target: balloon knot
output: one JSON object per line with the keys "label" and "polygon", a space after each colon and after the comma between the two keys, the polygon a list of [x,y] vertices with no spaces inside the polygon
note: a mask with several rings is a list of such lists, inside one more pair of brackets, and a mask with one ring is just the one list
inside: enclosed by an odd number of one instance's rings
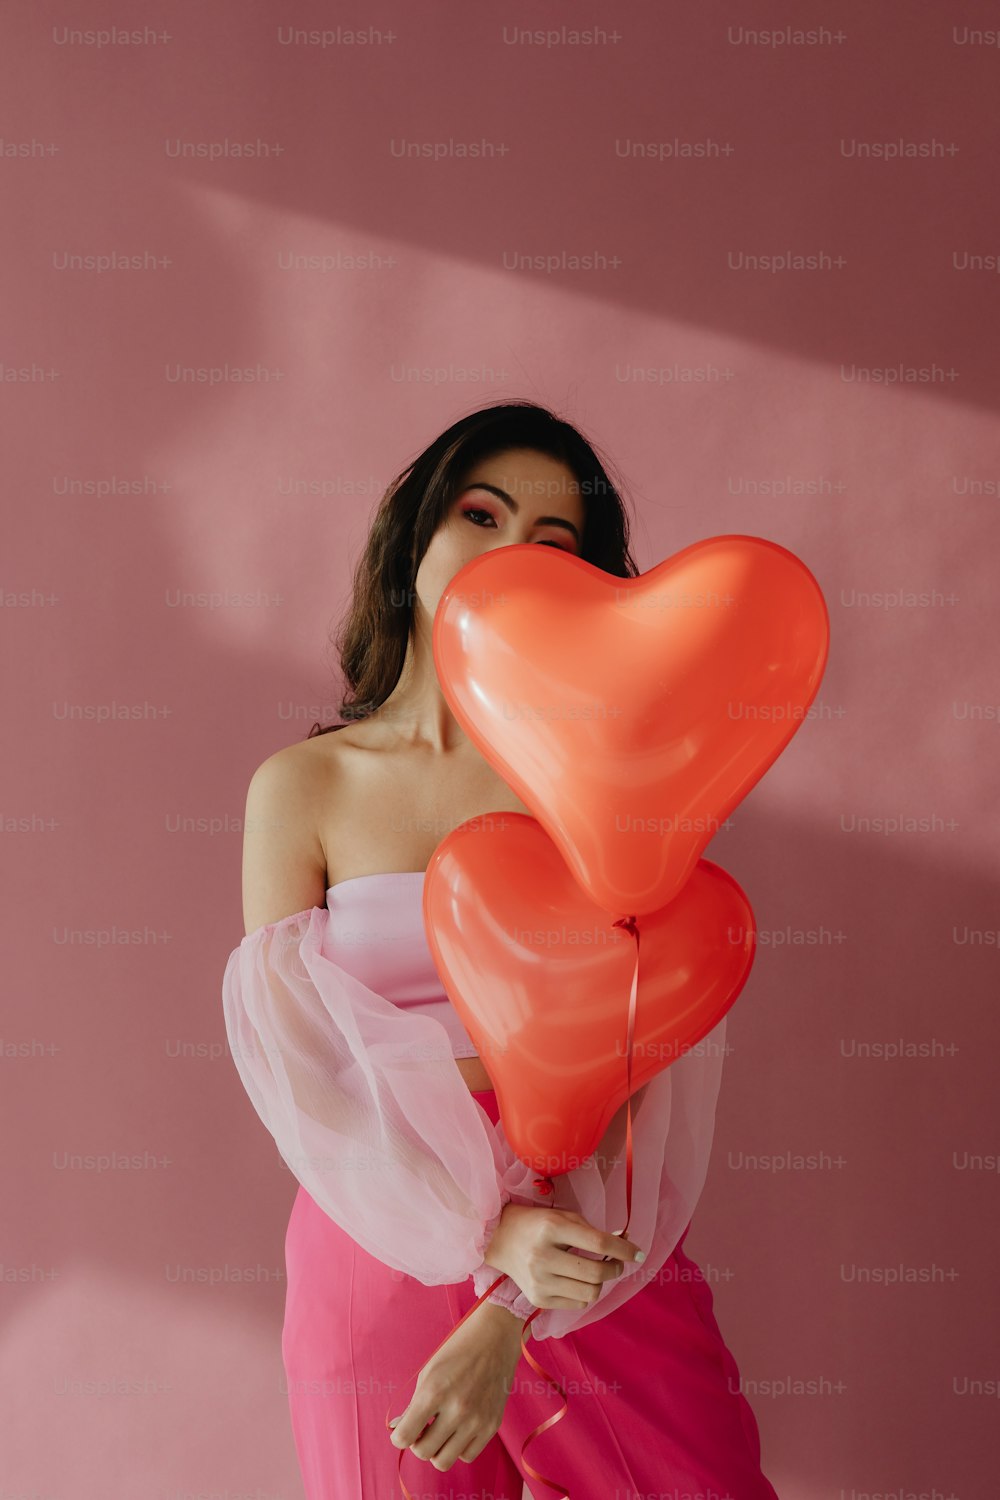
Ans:
{"label": "balloon knot", "polygon": [[633,914],[615,920],[612,925],[615,927],[621,927],[634,936],[637,930],[637,916]]}
{"label": "balloon knot", "polygon": [[553,1185],[550,1178],[544,1177],[535,1177],[534,1184],[538,1192],[547,1195],[552,1194],[554,1190]]}

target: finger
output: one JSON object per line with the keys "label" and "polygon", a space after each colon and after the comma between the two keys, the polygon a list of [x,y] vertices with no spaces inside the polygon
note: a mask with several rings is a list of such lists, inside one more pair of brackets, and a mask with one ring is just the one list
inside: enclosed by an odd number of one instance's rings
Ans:
{"label": "finger", "polygon": [[480,1455],[490,1440],[489,1436],[478,1436],[464,1448],[459,1456],[463,1462],[470,1463],[474,1462]]}
{"label": "finger", "polygon": [[424,1432],[429,1422],[433,1420],[434,1414],[422,1410],[420,1406],[412,1402],[398,1419],[394,1419],[394,1424],[390,1439],[394,1446],[401,1449],[413,1447]]}
{"label": "finger", "polygon": [[607,1261],[592,1259],[567,1251],[554,1253],[546,1269],[550,1269],[552,1273],[587,1285],[591,1284],[600,1285],[606,1281],[622,1274],[624,1267],[624,1262],[618,1258]]}
{"label": "finger", "polygon": [[606,1253],[613,1255],[619,1255],[622,1251],[616,1250],[616,1246],[624,1248],[628,1259],[641,1264],[646,1258],[646,1252],[638,1245],[620,1234],[613,1234],[608,1236],[609,1244]]}
{"label": "finger", "polygon": [[599,1288],[596,1284],[582,1283],[574,1278],[555,1275],[550,1279],[546,1293],[546,1301],[551,1306],[556,1304],[574,1308],[589,1307],[597,1298]]}
{"label": "finger", "polygon": [[575,1248],[586,1251],[598,1257],[612,1256],[617,1259],[630,1261],[644,1259],[644,1253],[638,1245],[620,1235],[614,1235],[598,1229],[577,1214],[563,1213],[552,1223],[552,1244],[559,1249]]}
{"label": "finger", "polygon": [[[448,1423],[442,1413],[438,1412],[433,1420],[411,1445],[411,1451],[418,1457],[425,1460],[432,1460],[454,1435],[454,1426]],[[469,1438],[466,1432],[464,1441]]]}
{"label": "finger", "polygon": [[474,1438],[476,1432],[475,1425],[468,1422],[459,1426],[449,1441],[445,1443],[431,1459],[433,1466],[440,1471],[446,1471],[450,1469],[458,1458],[464,1458],[464,1451],[470,1444],[470,1439]]}

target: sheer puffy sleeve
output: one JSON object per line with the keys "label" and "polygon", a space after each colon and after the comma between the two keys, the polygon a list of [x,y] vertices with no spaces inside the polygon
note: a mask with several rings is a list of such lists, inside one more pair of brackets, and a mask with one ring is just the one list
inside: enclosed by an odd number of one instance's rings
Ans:
{"label": "sheer puffy sleeve", "polygon": [[[448,1032],[435,1018],[396,1007],[337,964],[323,941],[330,913],[315,906],[250,932],[228,958],[223,981],[223,1005],[229,1046],[244,1087],[289,1169],[329,1217],[376,1259],[429,1285],[473,1279],[477,1298],[502,1273],[483,1259],[506,1202],[574,1211],[601,1230],[620,1231],[625,1223],[625,1107],[619,1110],[594,1155],[582,1166],[553,1178],[553,1197],[539,1191],[536,1172],[514,1155],[501,1122],[496,1126],[470,1092],[454,1062]],[[691,1218],[707,1174],[725,1043],[726,1017],[700,1042],[633,1095],[633,1202],[628,1237],[648,1253],[641,1266],[629,1261],[587,1309],[543,1309],[531,1325],[533,1338],[560,1337],[609,1314],[659,1273]],[[536,1308],[508,1277],[489,1298],[524,1319]]]}
{"label": "sheer puffy sleeve", "polygon": [[[626,1237],[647,1252],[644,1263],[625,1262],[622,1274],[605,1282],[597,1300],[584,1309],[543,1309],[530,1326],[534,1338],[560,1337],[605,1317],[659,1274],[690,1221],[707,1176],[724,1057],[727,1016],[710,1032],[632,1096],[633,1130],[632,1211]],[[625,1226],[626,1200],[625,1106],[614,1117],[595,1153],[581,1166],[552,1178],[555,1193],[547,1201],[550,1206],[579,1213],[590,1225],[615,1234]],[[507,1280],[488,1299],[505,1304],[514,1314],[526,1319],[535,1308],[513,1281]],[[473,1275],[477,1295],[482,1293],[499,1272],[485,1262]],[[501,1122],[496,1128],[506,1159],[514,1159]]]}
{"label": "sheer puffy sleeve", "polygon": [[483,1265],[483,1257],[506,1201],[538,1202],[532,1171],[503,1146],[488,1115],[471,1094],[454,1062],[448,1032],[433,1016],[408,1013],[371,990],[332,960],[322,943],[330,911],[316,906],[252,931],[229,956],[223,979],[223,1007],[230,1050],[246,1091],[289,1168],[321,1208],[364,1249],[384,1263],[429,1285],[462,1281]]}

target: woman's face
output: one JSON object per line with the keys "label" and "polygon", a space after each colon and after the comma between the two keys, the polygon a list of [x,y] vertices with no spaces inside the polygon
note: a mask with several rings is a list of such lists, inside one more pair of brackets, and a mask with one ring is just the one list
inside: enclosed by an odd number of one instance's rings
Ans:
{"label": "woman's face", "polygon": [[500,547],[524,543],[554,546],[581,556],[585,508],[573,470],[551,456],[528,449],[514,449],[480,460],[468,470],[448,513],[442,520],[420,562],[415,581],[415,612],[426,611],[428,624],[432,620],[443,591],[454,575],[471,559]]}

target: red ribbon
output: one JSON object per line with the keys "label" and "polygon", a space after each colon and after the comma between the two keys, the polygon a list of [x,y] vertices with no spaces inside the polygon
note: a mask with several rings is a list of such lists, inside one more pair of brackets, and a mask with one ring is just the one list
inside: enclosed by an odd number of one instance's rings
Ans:
{"label": "red ribbon", "polygon": [[[626,1219],[624,1227],[617,1234],[624,1238],[631,1218],[633,1163],[631,1096],[632,1090],[632,1058],[639,969],[639,931],[635,915],[618,918],[612,925],[622,928],[634,937],[636,946],[635,960],[630,991],[626,1041],[627,1074],[626,1145]],[[543,1475],[528,1462],[525,1456],[527,1445],[564,1417],[568,1410],[566,1392],[554,1375],[536,1361],[527,1348],[526,1334],[530,1325],[543,1309],[536,1308],[524,1322],[521,1331],[521,1353],[536,1372],[558,1391],[563,1400],[561,1409],[534,1428],[521,1443],[521,1463],[532,1478],[558,1492],[558,1500],[571,1500],[567,1487]],[[503,1272],[473,1304],[411,1376],[415,1376],[452,1335],[507,1277]],[[539,1193],[550,1195],[555,1191],[551,1177],[541,1176],[535,1178],[533,1184]],[[406,1447],[399,1452],[398,1477],[405,1500],[414,1499],[402,1478],[401,1466]],[[385,1425],[391,1435],[393,1429],[388,1415],[394,1401],[386,1411]],[[434,1416],[414,1442],[419,1440],[434,1423]]]}

